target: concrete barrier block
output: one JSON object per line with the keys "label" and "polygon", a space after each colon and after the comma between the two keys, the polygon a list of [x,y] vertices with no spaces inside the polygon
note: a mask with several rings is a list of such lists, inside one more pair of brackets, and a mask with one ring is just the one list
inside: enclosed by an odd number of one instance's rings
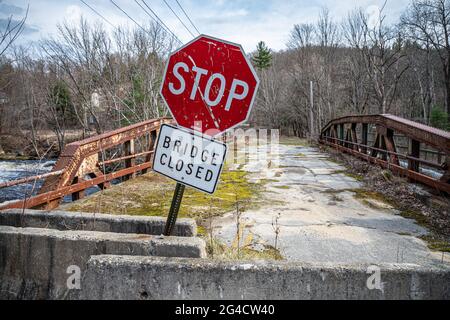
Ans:
{"label": "concrete barrier block", "polygon": [[89,261],[81,291],[71,293],[73,298],[92,299],[296,299],[450,299],[450,268],[437,266],[433,268],[407,264],[388,264],[376,266],[380,272],[380,288],[372,288],[368,283],[371,273],[368,265],[308,264],[298,263],[261,261],[257,262],[222,262],[200,259],[100,255],[91,257]]}
{"label": "concrete barrier block", "polygon": [[[57,210],[48,211],[36,210],[7,209],[0,212],[0,225],[19,227],[46,228],[61,230],[79,230],[108,232],[159,235],[163,234],[166,218],[162,217],[119,215],[93,213],[73,212]],[[197,235],[197,226],[194,219],[178,218],[174,230],[173,236],[193,237]]]}

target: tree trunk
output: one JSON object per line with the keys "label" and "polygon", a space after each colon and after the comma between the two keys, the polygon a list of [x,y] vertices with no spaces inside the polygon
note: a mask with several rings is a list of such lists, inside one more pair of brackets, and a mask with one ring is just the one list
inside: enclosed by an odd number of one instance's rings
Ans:
{"label": "tree trunk", "polygon": [[446,88],[446,109],[448,121],[450,122],[450,80],[448,76],[445,77],[447,78],[445,82]]}
{"label": "tree trunk", "polygon": [[447,55],[447,60],[444,72],[445,80],[445,95],[446,101],[445,99],[447,116],[449,123],[450,121],[450,52],[448,52]]}

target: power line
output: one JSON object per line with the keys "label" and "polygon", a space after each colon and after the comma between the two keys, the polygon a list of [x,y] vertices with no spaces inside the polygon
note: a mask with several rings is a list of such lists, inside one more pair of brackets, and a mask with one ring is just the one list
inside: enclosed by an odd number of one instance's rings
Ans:
{"label": "power line", "polygon": [[197,32],[199,34],[201,34],[190,18],[182,6],[179,2],[178,0],[175,0],[178,5],[191,24]]}
{"label": "power line", "polygon": [[146,4],[144,0],[142,0],[142,1],[153,14],[155,17],[154,17],[136,0],[134,0],[142,9],[145,13],[159,25],[168,33],[172,35],[181,45],[182,43],[182,41],[173,33],[171,29],[167,27],[167,26],[150,7]]}
{"label": "power line", "polygon": [[[152,9],[145,1],[146,0],[141,0],[144,4],[152,13],[157,19],[161,23],[169,30],[170,30],[173,35],[175,35],[171,30],[159,17],[157,13],[153,10]],[[179,40],[178,36],[177,39]],[[181,40],[180,42],[182,43]]]}
{"label": "power line", "polygon": [[166,0],[163,0],[166,5],[172,12],[177,18],[188,32],[190,33],[192,37],[196,37],[195,36],[190,30],[184,23],[172,8],[167,2]]}
{"label": "power line", "polygon": [[80,1],[93,11],[95,13],[99,16],[106,22],[111,26],[114,28],[116,28],[113,24],[102,15],[96,10],[84,1],[85,0],[80,0]]}
{"label": "power line", "polygon": [[112,0],[109,1],[115,6],[122,12],[131,20],[146,33],[150,35],[150,33],[135,20],[129,15],[119,6]]}

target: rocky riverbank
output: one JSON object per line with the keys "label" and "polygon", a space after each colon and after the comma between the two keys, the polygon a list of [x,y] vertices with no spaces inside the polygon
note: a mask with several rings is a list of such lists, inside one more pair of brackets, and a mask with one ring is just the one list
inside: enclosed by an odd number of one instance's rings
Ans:
{"label": "rocky riverbank", "polygon": [[[33,144],[28,132],[18,132],[14,134],[0,134],[0,160],[26,160],[49,159],[57,158],[60,153],[56,137],[52,134],[44,133],[46,134],[40,134],[38,139]],[[78,136],[74,137],[69,136],[66,140],[66,144],[81,139]]]}

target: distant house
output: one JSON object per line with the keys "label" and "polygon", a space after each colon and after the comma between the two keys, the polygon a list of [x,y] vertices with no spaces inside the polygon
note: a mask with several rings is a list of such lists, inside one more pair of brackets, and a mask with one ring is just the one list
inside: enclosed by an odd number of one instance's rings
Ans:
{"label": "distant house", "polygon": [[[91,107],[93,112],[95,113],[103,111],[101,104],[102,97],[99,93],[99,90],[95,89],[91,95]],[[91,126],[95,124],[95,119],[93,115],[89,115],[87,119],[88,120],[88,124]]]}
{"label": "distant house", "polygon": [[0,104],[6,104],[9,100],[8,96],[4,93],[5,92],[0,91]]}

